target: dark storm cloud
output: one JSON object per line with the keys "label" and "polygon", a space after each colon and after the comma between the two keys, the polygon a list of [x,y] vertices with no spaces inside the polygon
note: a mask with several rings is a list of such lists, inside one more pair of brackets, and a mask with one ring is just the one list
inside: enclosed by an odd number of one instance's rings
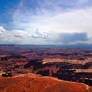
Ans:
{"label": "dark storm cloud", "polygon": [[55,40],[58,42],[69,43],[74,42],[81,41],[85,42],[83,41],[88,41],[87,33],[62,33],[64,34],[59,34],[58,38]]}

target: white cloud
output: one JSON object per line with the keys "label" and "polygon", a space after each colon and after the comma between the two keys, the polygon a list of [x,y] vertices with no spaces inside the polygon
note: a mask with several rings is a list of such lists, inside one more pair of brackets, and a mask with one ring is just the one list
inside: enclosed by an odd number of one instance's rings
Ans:
{"label": "white cloud", "polygon": [[78,4],[87,4],[88,2],[88,0],[78,0],[78,2],[77,0]]}
{"label": "white cloud", "polygon": [[[79,9],[71,9],[63,10],[60,8],[59,10],[59,7],[56,7],[54,12],[52,11],[48,11],[48,10],[43,8],[41,9],[37,8],[37,14],[33,14],[30,10],[25,12],[22,8],[23,2],[20,6],[15,12],[13,16],[13,20],[12,25],[13,23],[14,30],[8,31],[6,30],[2,27],[0,27],[0,38],[2,38],[2,42],[16,43],[29,44],[60,44],[62,43],[62,39],[61,42],[56,42],[56,41],[58,38],[59,34],[68,33],[68,34],[85,33],[83,32],[87,33],[88,39],[89,39],[88,42],[92,43],[92,11],[92,7],[88,7]],[[89,1],[87,0],[78,0],[76,4],[85,4]],[[50,5],[54,5],[50,2],[49,3]],[[36,31],[38,28],[38,32]],[[87,42],[86,40],[85,42]],[[55,41],[52,41],[53,40]]]}
{"label": "white cloud", "polygon": [[1,25],[0,28],[0,33],[1,35],[4,31],[5,33],[5,30]]}
{"label": "white cloud", "polygon": [[30,12],[29,15],[24,15],[24,17],[22,13],[22,17],[20,13],[19,15],[21,16],[19,16],[17,20],[17,17],[14,17],[14,22],[13,22],[16,28],[21,28],[25,30],[25,31],[30,30],[30,32],[31,34],[34,30],[39,29],[40,32],[55,33],[53,32],[58,33],[66,33],[64,32],[68,33],[81,32],[87,32],[89,37],[91,37],[91,33],[90,35],[92,27],[91,24],[92,26],[92,8],[84,8],[86,9],[72,10],[62,13],[61,11],[56,14],[53,15],[52,13],[51,15],[46,12],[46,14],[40,15],[42,14],[38,15],[30,16]]}

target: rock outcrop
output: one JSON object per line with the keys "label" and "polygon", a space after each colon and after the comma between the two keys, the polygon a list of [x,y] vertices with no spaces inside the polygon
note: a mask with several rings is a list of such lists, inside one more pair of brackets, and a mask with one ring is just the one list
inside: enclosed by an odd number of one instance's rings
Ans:
{"label": "rock outcrop", "polygon": [[0,92],[92,92],[92,88],[87,85],[86,85],[82,83],[71,82],[65,81],[50,77],[46,77],[46,76],[44,77],[39,75],[31,74],[23,74],[25,75],[20,75],[12,77],[6,77],[8,78],[2,77],[0,77]]}

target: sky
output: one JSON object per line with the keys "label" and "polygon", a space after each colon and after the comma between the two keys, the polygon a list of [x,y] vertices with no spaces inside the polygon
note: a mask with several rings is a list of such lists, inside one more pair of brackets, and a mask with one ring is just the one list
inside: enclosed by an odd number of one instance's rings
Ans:
{"label": "sky", "polygon": [[83,43],[92,44],[92,0],[0,0],[0,44],[33,44],[50,45],[54,44],[55,45],[68,44],[72,44]]}

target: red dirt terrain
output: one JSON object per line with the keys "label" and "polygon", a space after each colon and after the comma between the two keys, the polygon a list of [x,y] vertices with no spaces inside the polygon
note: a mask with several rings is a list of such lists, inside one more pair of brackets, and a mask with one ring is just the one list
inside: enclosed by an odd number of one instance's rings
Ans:
{"label": "red dirt terrain", "polygon": [[[37,46],[38,47],[30,46],[11,46],[4,45],[6,46],[0,46],[0,92],[92,92],[92,88],[89,86],[92,86],[92,49],[86,48],[54,48],[50,47],[50,48],[45,47],[41,47]],[[40,74],[41,76],[39,76],[35,74]],[[45,77],[42,77],[43,76],[45,76]],[[57,78],[59,79],[54,79]],[[33,74],[34,72],[34,76]],[[30,73],[32,74],[29,74]],[[78,82],[80,83],[77,83]]]}
{"label": "red dirt terrain", "polygon": [[65,81],[50,77],[45,77],[47,76],[43,77],[38,75],[33,74],[29,73],[31,74],[24,74],[12,77],[0,77],[0,92],[92,92],[92,88],[87,85],[86,85],[82,83],[71,82]]}

